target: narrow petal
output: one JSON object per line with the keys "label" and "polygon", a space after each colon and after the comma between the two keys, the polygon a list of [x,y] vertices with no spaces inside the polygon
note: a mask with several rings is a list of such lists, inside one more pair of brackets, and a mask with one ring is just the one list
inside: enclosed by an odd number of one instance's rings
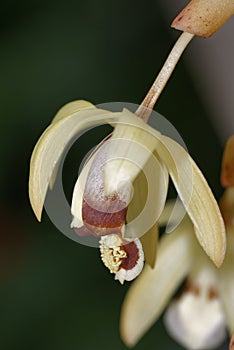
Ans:
{"label": "narrow petal", "polygon": [[170,175],[181,199],[195,227],[195,232],[199,242],[207,254],[218,268],[221,265],[224,258],[226,246],[226,235],[223,220],[217,203],[206,181],[201,172],[187,152],[177,143],[173,140],[161,134],[160,139],[163,143],[158,147],[157,151],[160,157],[166,164]]}
{"label": "narrow petal", "polygon": [[159,232],[158,231],[158,226],[156,222],[147,233],[141,237],[140,238],[140,239],[143,249],[145,260],[146,263],[152,268],[154,268],[156,260],[157,253],[158,237]]}
{"label": "narrow petal", "polygon": [[156,258],[157,230],[157,221],[162,212],[165,205],[168,187],[168,172],[165,166],[159,162],[153,154],[148,160],[143,169],[138,175],[133,184],[133,188],[134,192],[133,197],[129,205],[127,215],[127,228],[125,233],[125,237],[130,238],[136,238],[141,236],[146,259],[148,263],[150,260],[150,265],[153,266]]}
{"label": "narrow petal", "polygon": [[91,157],[84,166],[76,182],[73,192],[71,210],[71,212],[73,216],[73,220],[70,227],[79,228],[83,226],[82,212],[83,196],[86,182],[91,165],[92,165],[93,157]]}
{"label": "narrow petal", "polygon": [[219,280],[219,288],[220,295],[226,315],[226,319],[230,335],[234,332],[234,275],[233,269],[234,265],[234,230],[233,228],[227,231],[227,251],[222,267],[218,270]]}
{"label": "narrow petal", "polygon": [[41,215],[44,202],[49,183],[54,170],[62,154],[66,147],[76,134],[91,126],[113,121],[119,115],[104,110],[91,108],[79,111],[65,117],[63,114],[63,117],[53,123],[47,128],[38,141],[34,149],[31,159],[30,165],[29,188],[29,195],[31,204],[35,214],[39,221],[41,220]]}
{"label": "narrow petal", "polygon": [[[152,207],[149,208],[150,212],[148,213],[144,210],[149,192],[147,178],[142,170],[138,175],[133,184],[133,188],[134,192],[133,197],[130,203],[128,208],[126,220],[127,224],[127,228],[124,235],[128,238],[128,225],[132,222],[132,228],[130,236],[134,233],[139,235],[143,248],[146,263],[147,263],[153,268],[155,264],[156,258],[157,247],[158,237],[158,226],[155,220],[151,220],[151,225],[148,225],[150,214],[153,219],[156,216],[154,211],[155,207],[158,203],[157,193],[154,197],[156,186],[156,184],[151,188],[153,196]],[[139,215],[141,220],[135,220]],[[154,176],[153,171],[151,176]],[[157,179],[156,174],[155,175],[155,179]],[[140,227],[136,226],[140,224]],[[162,189],[164,188],[162,185]],[[165,203],[164,201],[163,207]]]}
{"label": "narrow petal", "polygon": [[153,270],[147,264],[143,271],[136,281],[131,286],[126,296],[122,307],[120,323],[120,329],[123,340],[128,346],[134,346],[138,341],[159,317],[178,286],[190,269],[194,258],[193,253],[193,242],[192,227],[190,222],[186,220],[180,226],[173,234],[164,235],[159,244],[157,258],[157,264]]}

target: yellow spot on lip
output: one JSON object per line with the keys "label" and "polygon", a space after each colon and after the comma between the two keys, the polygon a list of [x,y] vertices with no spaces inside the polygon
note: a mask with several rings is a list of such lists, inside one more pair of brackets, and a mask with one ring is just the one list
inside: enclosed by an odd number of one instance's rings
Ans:
{"label": "yellow spot on lip", "polygon": [[122,259],[127,257],[127,253],[120,247],[123,243],[121,238],[117,235],[116,234],[112,234],[112,235],[105,236],[101,238],[100,242],[100,246],[101,258],[105,266],[109,269],[111,273],[115,273],[115,274],[119,271],[122,260]]}

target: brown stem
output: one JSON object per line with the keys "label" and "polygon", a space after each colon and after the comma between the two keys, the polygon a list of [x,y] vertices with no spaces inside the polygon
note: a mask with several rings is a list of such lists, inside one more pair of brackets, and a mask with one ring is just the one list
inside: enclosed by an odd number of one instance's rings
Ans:
{"label": "brown stem", "polygon": [[178,39],[171,51],[169,55],[157,77],[146,96],[138,108],[135,113],[137,115],[141,118],[146,122],[147,122],[158,98],[163,90],[173,71],[183,52],[191,40],[195,35],[185,32],[183,32]]}

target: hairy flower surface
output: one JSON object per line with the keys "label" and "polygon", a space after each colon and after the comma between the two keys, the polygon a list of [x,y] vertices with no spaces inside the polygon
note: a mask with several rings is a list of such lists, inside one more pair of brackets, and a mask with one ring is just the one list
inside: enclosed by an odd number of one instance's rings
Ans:
{"label": "hairy flower surface", "polygon": [[144,254],[142,248],[141,242],[137,239],[129,241],[124,241],[119,235],[113,234],[109,234],[111,235],[102,236],[100,240],[100,246],[101,258],[104,264],[110,271],[110,272],[115,274],[115,279],[120,281],[121,284],[123,284],[125,280],[130,281],[137,277],[141,271],[143,267],[144,261]]}

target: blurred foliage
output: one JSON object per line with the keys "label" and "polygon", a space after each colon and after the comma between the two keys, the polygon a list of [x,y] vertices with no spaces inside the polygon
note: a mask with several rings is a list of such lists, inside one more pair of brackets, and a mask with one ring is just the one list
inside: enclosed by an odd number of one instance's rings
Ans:
{"label": "blurred foliage", "polygon": [[[0,61],[1,79],[0,90],[1,140],[0,158],[1,162],[0,184],[1,198],[1,259],[0,320],[1,348],[5,350],[87,349],[125,349],[118,335],[118,320],[121,303],[128,285],[120,286],[100,263],[99,251],[72,242],[55,229],[45,214],[41,225],[36,222],[29,205],[27,191],[28,172],[30,156],[36,141],[59,107],[71,100],[84,98],[95,103],[115,101],[140,102],[160,68],[177,35],[162,19],[157,1],[124,1],[112,2],[105,0],[31,1],[30,0],[3,2],[0,15],[0,42],[1,50]],[[182,60],[159,101],[157,110],[171,121],[180,133],[192,154],[206,175],[217,196],[220,194],[219,178],[220,146],[190,80]],[[139,350],[154,347],[162,348],[182,349],[166,335],[162,323],[158,322],[135,348]],[[72,174],[70,187],[75,180]],[[66,181],[70,178],[67,172]]]}

